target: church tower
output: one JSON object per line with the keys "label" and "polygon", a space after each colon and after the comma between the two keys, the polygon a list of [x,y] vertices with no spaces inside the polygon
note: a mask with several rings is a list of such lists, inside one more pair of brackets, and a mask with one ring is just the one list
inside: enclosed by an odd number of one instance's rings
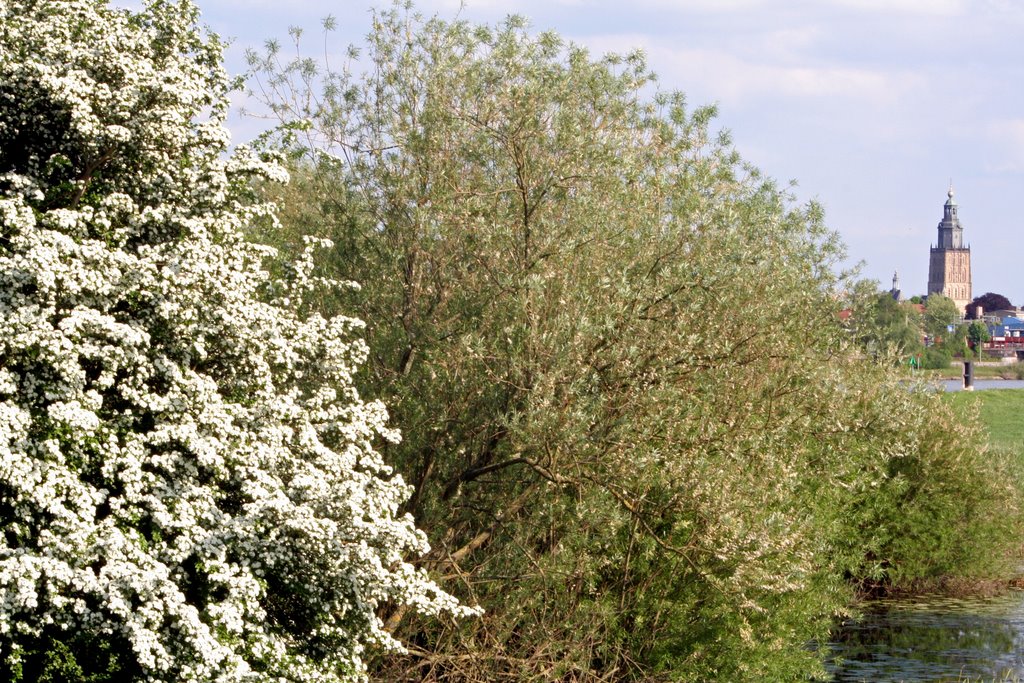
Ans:
{"label": "church tower", "polygon": [[892,289],[889,291],[894,299],[899,302],[903,301],[902,293],[900,287],[899,280],[898,271],[896,271],[893,276],[892,285]]}
{"label": "church tower", "polygon": [[931,247],[927,294],[940,293],[953,300],[962,312],[972,300],[970,253],[970,247],[963,244],[963,228],[959,221],[952,184],[948,191],[948,198],[944,206],[944,215],[938,226],[938,243]]}

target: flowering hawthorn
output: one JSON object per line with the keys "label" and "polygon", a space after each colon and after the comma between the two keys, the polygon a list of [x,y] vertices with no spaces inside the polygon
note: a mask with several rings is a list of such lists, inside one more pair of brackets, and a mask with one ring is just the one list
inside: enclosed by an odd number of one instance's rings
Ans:
{"label": "flowering hawthorn", "polygon": [[470,613],[401,558],[426,549],[426,539],[398,509],[410,488],[383,463],[372,443],[393,438],[382,404],[360,400],[351,377],[366,355],[358,320],[299,314],[303,293],[324,284],[311,277],[308,257],[278,281],[261,268],[268,249],[245,242],[241,230],[256,220],[274,220],[272,207],[251,201],[246,189],[254,178],[284,180],[281,169],[241,148],[229,155],[224,120],[230,83],[221,66],[221,43],[196,29],[197,10],[187,2],[152,1],[140,14],[110,8],[98,0],[0,0],[0,526],[0,643],[5,667],[15,681],[48,648],[84,671],[99,650],[112,654],[93,668],[112,667],[139,680],[345,680],[363,677],[365,647],[401,648],[384,630],[376,612],[388,604],[408,604],[423,612]]}

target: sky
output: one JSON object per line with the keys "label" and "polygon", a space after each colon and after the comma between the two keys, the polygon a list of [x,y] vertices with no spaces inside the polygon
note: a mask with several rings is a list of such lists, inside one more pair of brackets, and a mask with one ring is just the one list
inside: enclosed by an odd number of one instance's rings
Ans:
{"label": "sky", "polygon": [[[1024,252],[1020,222],[1024,214],[1024,6],[1019,0],[595,0],[465,0],[420,0],[416,7],[425,14],[495,24],[511,13],[525,15],[535,31],[553,30],[597,55],[643,48],[663,90],[685,92],[690,105],[718,104],[717,128],[728,129],[740,155],[783,184],[795,179],[797,198],[822,203],[829,226],[841,235],[849,254],[846,266],[862,263],[861,274],[889,288],[896,270],[905,296],[926,293],[929,253],[951,181],[966,241],[971,245],[974,296],[992,290],[1024,306]],[[323,47],[319,21],[330,13],[338,22],[327,49],[341,53],[350,44],[361,45],[369,29],[371,8],[388,5],[357,0],[197,0],[204,24],[231,41],[226,62],[234,73],[245,71],[244,50],[274,37],[289,46],[288,26],[304,28],[311,52]],[[238,143],[260,131],[261,121],[236,115],[228,122]]]}

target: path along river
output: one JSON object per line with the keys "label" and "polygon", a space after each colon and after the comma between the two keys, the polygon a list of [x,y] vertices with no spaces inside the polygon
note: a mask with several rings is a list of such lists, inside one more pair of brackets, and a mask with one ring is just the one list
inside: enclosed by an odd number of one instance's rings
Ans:
{"label": "path along river", "polygon": [[[1024,591],[1015,590],[999,596],[988,598],[921,597],[913,600],[869,602],[860,618],[846,622],[834,631],[830,650],[834,656],[829,668],[835,681],[905,682],[918,681],[1024,681]],[[1024,380],[975,380],[975,389],[1024,388]],[[962,381],[948,381],[943,384],[946,392],[962,389]]]}

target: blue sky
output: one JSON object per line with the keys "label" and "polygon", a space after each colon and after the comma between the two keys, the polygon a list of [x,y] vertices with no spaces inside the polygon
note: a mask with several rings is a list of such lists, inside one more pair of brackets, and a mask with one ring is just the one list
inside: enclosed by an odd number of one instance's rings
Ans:
{"label": "blue sky", "polygon": [[[851,263],[864,261],[863,274],[888,286],[896,269],[905,294],[925,293],[929,246],[933,243],[951,178],[972,253],[974,295],[995,290],[1024,305],[1024,269],[1021,265],[1024,170],[1024,5],[1016,0],[578,0],[469,0],[461,10],[459,0],[421,0],[416,6],[425,13],[492,23],[513,12],[528,16],[535,31],[551,29],[597,53],[644,48],[663,89],[684,91],[692,105],[718,103],[718,126],[730,130],[739,153],[779,181],[797,180],[797,196],[822,202],[830,226],[844,237]],[[289,25],[305,28],[310,48],[322,46],[318,21],[329,13],[338,20],[329,48],[341,52],[350,43],[360,44],[369,27],[369,4],[361,1],[198,0],[205,24],[233,42],[228,55],[229,69],[244,70],[243,50],[275,37],[287,46]],[[231,119],[237,142],[259,129],[258,121]]]}

